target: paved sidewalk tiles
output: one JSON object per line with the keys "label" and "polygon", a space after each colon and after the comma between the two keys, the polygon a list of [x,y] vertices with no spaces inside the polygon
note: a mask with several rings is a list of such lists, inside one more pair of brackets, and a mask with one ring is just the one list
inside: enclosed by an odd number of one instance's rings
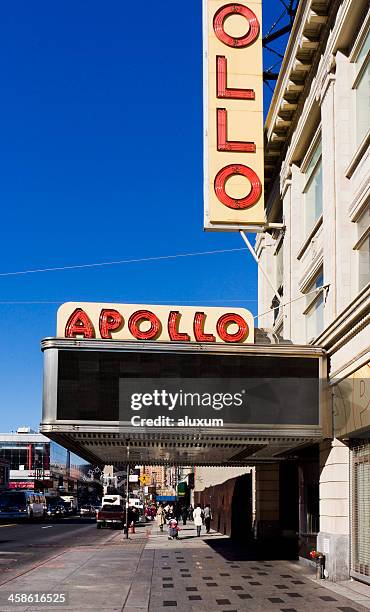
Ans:
{"label": "paved sidewalk tiles", "polygon": [[[337,584],[314,580],[312,569],[292,561],[255,560],[246,548],[235,547],[229,539],[213,532],[209,536],[197,538],[192,524],[182,528],[181,539],[168,541],[167,534],[158,532],[155,524],[143,535],[142,531],[125,541],[119,532],[103,546],[71,548],[59,557],[25,574],[0,588],[0,596],[13,592],[65,592],[68,598],[67,604],[59,607],[63,612],[109,612],[164,612],[170,609],[182,612],[260,612],[273,610],[284,612],[319,611],[364,612],[370,609],[370,587],[349,582]],[[6,606],[2,597],[0,611],[16,610],[20,612],[54,612],[57,608],[32,605]]]}

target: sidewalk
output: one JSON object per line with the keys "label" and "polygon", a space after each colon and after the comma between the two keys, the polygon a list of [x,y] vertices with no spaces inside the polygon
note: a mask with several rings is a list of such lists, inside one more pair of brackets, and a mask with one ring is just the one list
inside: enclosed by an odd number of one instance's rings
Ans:
{"label": "sidewalk", "polygon": [[[370,609],[370,587],[354,582],[336,584],[313,579],[311,570],[296,562],[282,561],[252,560],[249,552],[241,547],[237,548],[228,538],[214,532],[208,536],[196,537],[193,524],[182,528],[179,541],[168,541],[166,533],[160,533],[154,523],[150,528],[142,527],[127,541],[123,539],[121,532],[115,534],[102,546],[79,546],[67,551],[0,588],[0,611],[5,612],[12,610],[39,612],[55,611],[57,607],[66,612],[92,611],[161,612],[173,608],[183,612],[203,611],[220,612],[280,610],[286,612],[299,612],[303,610],[340,610],[344,612],[364,612]],[[65,593],[68,601],[63,605],[32,604],[6,605],[6,598],[11,593]]]}

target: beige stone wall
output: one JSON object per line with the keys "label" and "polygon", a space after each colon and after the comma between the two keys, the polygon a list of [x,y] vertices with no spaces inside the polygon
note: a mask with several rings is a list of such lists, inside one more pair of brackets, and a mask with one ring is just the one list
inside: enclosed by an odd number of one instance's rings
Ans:
{"label": "beige stone wall", "polygon": [[321,444],[320,449],[320,531],[327,533],[338,534],[349,534],[349,451],[348,447],[338,440],[334,439],[333,441],[326,441]]}
{"label": "beige stone wall", "polygon": [[234,478],[243,474],[249,473],[253,468],[248,467],[239,468],[237,467],[206,467],[198,466],[195,468],[194,491],[201,491],[208,487],[223,483],[230,479]]}
{"label": "beige stone wall", "polygon": [[[281,165],[280,175],[276,179],[267,202],[267,210],[273,211],[282,210],[285,229],[283,245],[284,252],[283,299],[287,304],[284,309],[282,320],[276,322],[275,329],[282,321],[284,338],[298,344],[307,344],[305,309],[307,305],[306,293],[312,279],[322,265],[325,284],[329,284],[324,303],[324,330],[312,341],[330,352],[330,369],[328,373],[332,383],[352,376],[355,371],[366,366],[370,359],[369,326],[364,323],[369,301],[369,287],[360,289],[359,278],[359,255],[356,244],[363,231],[358,222],[369,206],[370,157],[366,146],[356,141],[356,95],[355,86],[357,53],[365,39],[368,15],[364,0],[342,0],[334,22],[331,24],[325,49],[319,49],[315,74],[300,99],[296,116],[293,121],[294,131],[289,137]],[[349,479],[350,451],[344,442],[347,431],[356,432],[352,424],[357,423],[359,438],[367,422],[351,397],[351,407],[344,401],[331,404],[334,414],[335,434],[343,437],[321,443],[320,460],[320,531],[317,546],[327,548],[329,576],[334,579],[348,578],[349,566],[350,484]],[[309,237],[305,229],[305,198],[303,192],[303,181],[310,150],[315,136],[321,139],[322,152],[323,204],[322,223],[318,222]],[[262,265],[274,279],[274,246],[282,237],[277,231],[272,237],[258,237],[256,245]],[[258,312],[263,313],[271,307],[273,293],[261,272],[259,276]],[[274,327],[272,313],[259,319],[259,327]],[[256,472],[256,511],[258,516],[258,472]],[[272,500],[271,517],[274,513],[274,504]],[[275,93],[274,99],[279,100],[279,94]],[[272,213],[271,221],[277,221]]]}

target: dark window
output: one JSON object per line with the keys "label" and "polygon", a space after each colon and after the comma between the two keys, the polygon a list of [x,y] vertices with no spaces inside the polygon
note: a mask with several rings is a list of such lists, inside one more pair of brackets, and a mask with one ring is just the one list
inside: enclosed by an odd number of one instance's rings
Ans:
{"label": "dark window", "polygon": [[26,506],[26,497],[24,493],[0,493],[0,508],[4,508],[12,506]]}

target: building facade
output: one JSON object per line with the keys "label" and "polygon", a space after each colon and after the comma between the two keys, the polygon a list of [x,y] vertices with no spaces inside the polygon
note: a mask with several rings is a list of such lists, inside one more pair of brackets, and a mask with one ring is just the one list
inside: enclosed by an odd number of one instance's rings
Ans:
{"label": "building facade", "polygon": [[6,433],[0,434],[0,461],[9,467],[9,478],[8,487],[13,488],[23,488],[41,490],[48,494],[68,495],[77,498],[79,483],[83,483],[86,479],[85,475],[87,463],[66,449],[41,434],[34,432],[29,428],[23,427],[18,429],[16,433]]}
{"label": "building facade", "polygon": [[5,489],[7,489],[9,485],[9,466],[8,462],[5,461],[0,459],[0,490]]}
{"label": "building facade", "polygon": [[313,548],[325,554],[328,578],[338,580],[353,577],[370,583],[370,352],[369,348],[370,244],[369,213],[370,195],[370,20],[369,3],[364,0],[301,0],[266,122],[266,143],[265,164],[267,187],[267,221],[283,224],[281,228],[257,236],[256,249],[261,267],[268,273],[275,290],[267,282],[263,274],[259,273],[259,325],[295,343],[318,345],[326,350],[329,360],[328,376],[329,386],[328,395],[332,416],[332,434],[319,444],[305,449],[304,456],[298,458],[299,508],[299,532],[307,552]]}

